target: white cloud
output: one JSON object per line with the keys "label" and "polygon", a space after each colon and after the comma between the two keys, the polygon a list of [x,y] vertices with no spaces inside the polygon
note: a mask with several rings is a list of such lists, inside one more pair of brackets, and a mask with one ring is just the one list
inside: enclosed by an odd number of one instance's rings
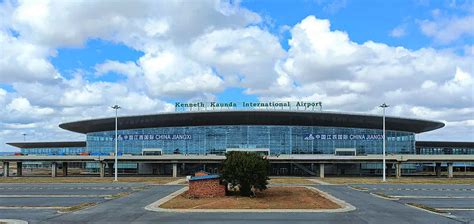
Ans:
{"label": "white cloud", "polygon": [[136,63],[132,62],[127,62],[123,63],[116,61],[115,61],[108,60],[103,63],[95,66],[96,74],[98,75],[102,75],[106,74],[110,72],[114,72],[119,74],[123,74],[129,77],[129,78],[133,78],[136,77],[142,73],[141,69]]}
{"label": "white cloud", "polygon": [[442,17],[435,17],[434,20],[423,20],[419,22],[420,29],[426,36],[434,38],[435,41],[442,44],[447,44],[452,42],[464,36],[470,38],[474,37],[474,15],[469,15],[464,16],[460,17],[454,16],[448,18]]}
{"label": "white cloud", "polygon": [[38,45],[31,44],[5,33],[0,30],[0,82],[7,82],[5,83],[16,81],[30,82],[35,81],[51,81],[61,78],[60,74],[56,71],[54,67],[47,58],[50,54],[49,49]]}
{"label": "white cloud", "polygon": [[[461,57],[451,53],[428,48],[416,50],[411,50],[401,47],[394,47],[370,41],[360,44],[353,42],[345,32],[330,30],[329,21],[320,19],[310,16],[293,27],[291,31],[292,36],[289,42],[290,47],[287,58],[277,63],[276,68],[279,78],[269,87],[258,90],[261,99],[266,100],[270,99],[323,101],[323,106],[326,110],[353,111],[379,113],[378,105],[383,102],[387,102],[392,105],[388,113],[403,116],[441,120],[448,122],[460,119],[472,119],[474,112],[468,108],[473,108],[474,102],[474,86],[472,82],[472,62],[474,58],[467,56]],[[421,113],[418,108],[424,108],[428,113]]]}
{"label": "white cloud", "polygon": [[406,36],[407,32],[406,33],[406,28],[402,26],[397,26],[399,27],[396,27],[390,31],[389,35],[392,37],[398,38]]}
{"label": "white cloud", "polygon": [[181,55],[176,52],[170,52],[168,51],[155,54],[147,54],[141,58],[140,57],[139,64],[143,70],[145,84],[149,93],[153,96],[176,96],[187,97],[202,93],[215,93],[224,90],[224,82],[210,67],[200,64]]}
{"label": "white cloud", "polygon": [[[331,110],[379,113],[377,106],[384,101],[391,104],[388,114],[441,120],[449,124],[440,132],[433,132],[432,137],[441,137],[450,133],[463,133],[467,139],[474,139],[465,133],[472,133],[473,101],[473,79],[472,64],[474,54],[459,56],[449,52],[426,48],[412,50],[371,41],[356,43],[345,31],[331,30],[329,21],[310,16],[290,28],[289,51],[283,49],[276,34],[271,33],[259,24],[262,20],[259,15],[241,7],[236,3],[213,1],[192,2],[172,1],[97,2],[83,1],[20,1],[15,7],[0,2],[0,25],[0,82],[10,84],[15,91],[10,92],[0,89],[0,142],[21,140],[18,130],[26,131],[31,140],[46,140],[83,139],[83,136],[58,129],[59,123],[82,119],[113,116],[110,105],[116,103],[122,106],[121,115],[154,113],[173,110],[173,106],[165,99],[216,100],[216,95],[229,87],[243,88],[247,94],[255,94],[262,100],[274,99],[323,101],[323,108]],[[135,61],[120,61],[108,60],[97,62],[94,78],[89,79],[79,71],[71,78],[62,77],[50,62],[59,47],[81,47],[86,41],[95,38],[125,45],[144,54]],[[110,72],[123,75],[117,82],[93,81]],[[430,31],[435,39],[440,29],[447,26],[437,17],[430,22],[437,22]],[[458,36],[471,35],[457,26]],[[466,51],[472,51],[472,46],[466,46]]]}
{"label": "white cloud", "polygon": [[226,27],[239,27],[260,22],[261,18],[255,13],[241,7],[236,3],[232,3],[209,0],[197,2],[167,1],[148,1],[142,0],[117,3],[109,0],[92,2],[85,0],[78,1],[21,1],[13,14],[12,22],[15,29],[20,31],[25,37],[33,42],[55,47],[62,46],[81,46],[88,38],[99,38],[117,41],[137,48],[141,48],[154,38],[169,38],[176,42],[186,42],[191,38],[201,34],[206,31]]}
{"label": "white cloud", "polygon": [[269,85],[275,77],[274,65],[276,61],[285,55],[285,53],[278,40],[275,36],[257,27],[248,27],[239,29],[225,29],[213,31],[199,37],[191,44],[189,54],[196,58],[197,61],[207,64],[217,69],[220,75],[225,77],[227,83],[234,85],[241,85],[242,87],[251,89]]}

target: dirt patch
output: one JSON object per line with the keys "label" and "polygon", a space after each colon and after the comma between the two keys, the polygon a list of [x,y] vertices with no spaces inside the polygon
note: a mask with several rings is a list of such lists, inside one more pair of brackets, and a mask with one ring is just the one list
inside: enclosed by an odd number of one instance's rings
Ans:
{"label": "dirt patch", "polygon": [[271,178],[269,181],[270,184],[315,184],[314,182],[310,181],[305,178]]}
{"label": "dirt patch", "polygon": [[257,193],[257,196],[252,198],[248,197],[234,196],[229,196],[210,198],[189,198],[186,192],[161,205],[160,208],[177,209],[334,209],[341,208],[339,205],[323,196],[317,192],[304,187],[270,187],[270,188],[262,192]]}

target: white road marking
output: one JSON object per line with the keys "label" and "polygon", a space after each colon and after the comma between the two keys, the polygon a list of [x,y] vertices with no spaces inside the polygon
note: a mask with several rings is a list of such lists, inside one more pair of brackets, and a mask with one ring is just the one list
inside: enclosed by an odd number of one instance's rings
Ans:
{"label": "white road marking", "polygon": [[81,198],[98,197],[109,197],[112,195],[46,195],[42,194],[44,195],[0,195],[0,198],[46,198]]}

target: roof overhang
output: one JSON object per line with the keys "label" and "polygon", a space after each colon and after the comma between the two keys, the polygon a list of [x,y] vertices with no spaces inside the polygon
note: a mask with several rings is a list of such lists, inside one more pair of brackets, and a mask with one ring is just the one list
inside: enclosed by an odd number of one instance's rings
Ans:
{"label": "roof overhang", "polygon": [[460,142],[442,141],[416,141],[416,147],[450,147],[469,148],[474,148],[474,142]]}
{"label": "roof overhang", "polygon": [[86,142],[84,141],[69,141],[67,142],[24,142],[8,143],[5,144],[24,149],[29,148],[54,148],[73,147],[86,147]]}
{"label": "roof overhang", "polygon": [[[278,125],[307,126],[345,127],[356,128],[382,129],[382,116],[376,115],[322,112],[286,111],[208,111],[204,112],[184,112],[134,116],[124,116],[118,118],[118,129],[121,130],[146,128],[167,127],[211,126],[220,125]],[[386,116],[386,126],[387,130],[392,130],[419,133],[433,130],[444,127],[444,123],[436,121],[395,117],[390,117]],[[65,123],[58,125],[63,129],[86,134],[86,133],[115,130],[115,117],[107,118],[87,120]]]}

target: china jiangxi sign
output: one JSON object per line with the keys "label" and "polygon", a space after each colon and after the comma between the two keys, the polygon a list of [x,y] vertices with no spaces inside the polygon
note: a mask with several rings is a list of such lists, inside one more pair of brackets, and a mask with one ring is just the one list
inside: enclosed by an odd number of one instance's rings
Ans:
{"label": "china jiangxi sign", "polygon": [[211,110],[226,110],[230,109],[253,110],[263,109],[270,110],[274,109],[281,110],[303,110],[322,111],[322,102],[318,101],[289,101],[283,102],[279,101],[259,102],[234,102],[175,102],[175,111],[188,111]]}

